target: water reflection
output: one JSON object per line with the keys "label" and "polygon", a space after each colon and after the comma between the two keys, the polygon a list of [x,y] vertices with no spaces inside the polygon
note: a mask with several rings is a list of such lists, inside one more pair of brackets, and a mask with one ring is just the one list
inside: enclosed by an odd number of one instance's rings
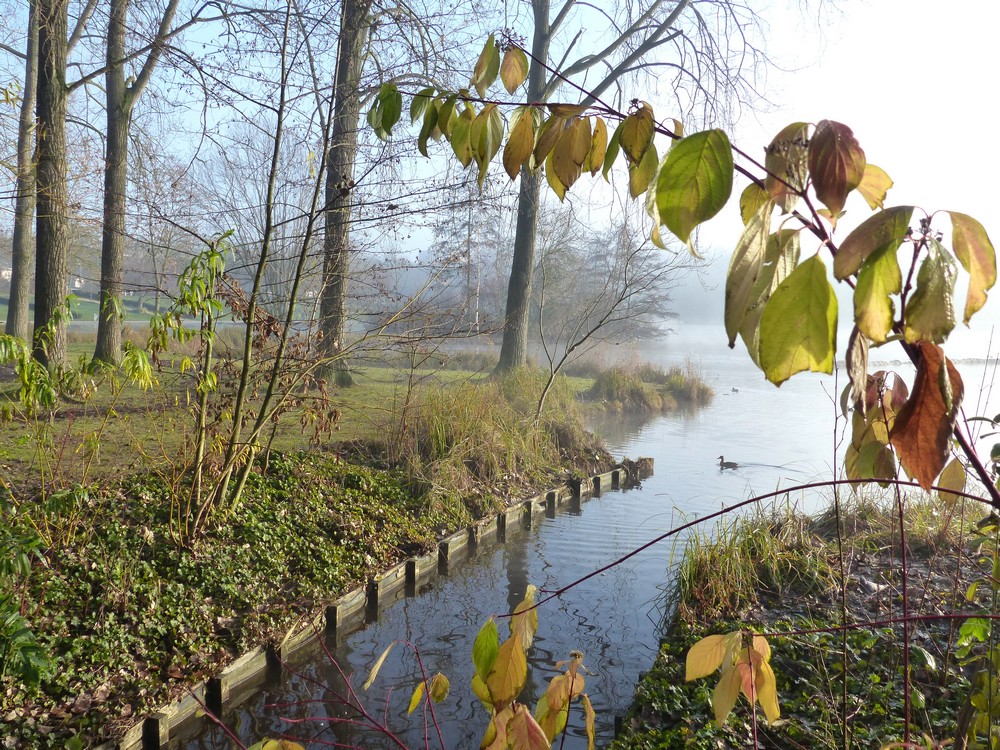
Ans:
{"label": "water reflection", "polygon": [[[359,691],[369,669],[390,641],[405,640],[417,645],[428,676],[441,671],[451,680],[452,692],[437,714],[446,748],[477,747],[488,716],[469,688],[472,672],[471,649],[476,633],[489,615],[508,612],[522,598],[529,583],[551,591],[599,568],[685,521],[753,496],[832,475],[843,452],[844,426],[836,401],[844,378],[799,375],[778,389],[765,382],[759,372],[727,361],[707,369],[719,395],[709,407],[695,412],[646,418],[616,414],[594,426],[617,456],[653,456],[656,473],[638,490],[608,493],[583,504],[580,511],[537,520],[503,546],[487,550],[428,585],[421,596],[396,602],[365,629],[329,646],[342,672],[319,650],[294,673],[285,672],[225,718],[247,744],[269,735],[370,748],[393,747],[392,742],[345,723],[332,725],[325,720],[288,725],[280,717],[358,717],[341,700],[355,689],[372,715],[392,728],[408,747],[437,746],[436,736],[419,709],[410,717],[405,710],[421,670],[413,653],[397,646],[370,691]],[[671,565],[680,549],[668,540],[585,582],[542,609],[523,700],[532,706],[555,671],[554,664],[576,648],[585,652],[585,663],[595,674],[587,678],[587,690],[597,710],[599,743],[612,738],[615,714],[626,711],[639,673],[652,665],[665,612]],[[218,750],[231,744],[219,730],[204,726],[190,739],[174,745],[192,750]],[[581,711],[574,709],[565,748],[575,750],[587,746]],[[789,497],[789,501],[811,510],[823,502],[817,495]],[[719,472],[718,455],[742,464],[736,471]],[[962,369],[968,384],[982,374]],[[980,405],[993,415],[1000,408]]]}

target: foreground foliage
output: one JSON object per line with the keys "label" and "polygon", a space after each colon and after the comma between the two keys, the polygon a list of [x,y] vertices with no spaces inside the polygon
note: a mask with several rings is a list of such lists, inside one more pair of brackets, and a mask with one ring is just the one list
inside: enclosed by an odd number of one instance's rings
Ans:
{"label": "foreground foliage", "polygon": [[[970,682],[965,664],[983,647],[962,636],[957,622],[933,615],[954,609],[969,616],[989,610],[990,597],[974,591],[969,599],[955,590],[989,574],[992,559],[970,568],[953,554],[956,546],[968,545],[956,520],[938,513],[933,501],[911,501],[908,517],[911,612],[928,613],[908,642],[900,620],[902,579],[901,560],[892,550],[899,542],[898,517],[890,502],[846,501],[811,519],[785,508],[729,520],[717,537],[700,539],[688,547],[678,571],[677,607],[657,662],[639,686],[625,731],[612,746],[616,750],[656,748],[734,748],[752,746],[751,736],[769,747],[879,747],[905,736],[902,649],[910,649],[910,679],[914,705],[909,731],[942,740],[962,737]],[[712,648],[730,643],[748,623],[768,640],[769,663],[781,703],[781,720],[763,723],[744,706],[726,719],[718,690],[705,680],[690,681],[692,660],[708,669],[703,657]],[[826,582],[841,575],[838,527],[842,535],[846,598]]]}

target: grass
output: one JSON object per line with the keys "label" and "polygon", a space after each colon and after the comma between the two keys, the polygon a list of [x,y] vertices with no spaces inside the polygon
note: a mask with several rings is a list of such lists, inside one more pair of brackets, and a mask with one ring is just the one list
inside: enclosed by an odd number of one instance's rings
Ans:
{"label": "grass", "polygon": [[[724,728],[715,725],[710,701],[717,677],[684,682],[684,661],[688,648],[705,635],[747,629],[766,634],[772,649],[771,665],[777,677],[782,720],[771,728],[758,721],[758,741],[768,748],[841,748],[847,735],[853,747],[878,747],[903,738],[903,649],[911,649],[912,734],[944,740],[952,736],[970,690],[967,662],[957,658],[956,627],[950,620],[928,620],[914,627],[905,645],[902,628],[886,621],[900,612],[899,516],[891,496],[867,492],[855,496],[846,492],[840,507],[808,518],[786,504],[728,519],[713,532],[692,538],[678,567],[674,618],[656,663],[640,684],[624,731],[612,745],[613,750],[750,747],[753,718],[743,697]],[[906,501],[910,612],[963,611],[974,615],[985,598],[964,600],[969,579],[988,573],[966,563],[964,576],[957,573],[954,550],[965,545],[956,512],[936,499],[909,496]],[[847,579],[842,579],[838,529],[841,533]],[[845,615],[848,623],[873,623],[842,630]],[[846,599],[841,599],[841,585],[846,586]]]}
{"label": "grass", "polygon": [[712,390],[699,376],[691,364],[684,368],[673,367],[668,370],[653,365],[645,364],[630,369],[622,368],[613,368],[597,374],[591,387],[584,396],[589,400],[600,403],[612,410],[650,413],[655,412],[665,412],[699,407],[709,404],[714,394]]}

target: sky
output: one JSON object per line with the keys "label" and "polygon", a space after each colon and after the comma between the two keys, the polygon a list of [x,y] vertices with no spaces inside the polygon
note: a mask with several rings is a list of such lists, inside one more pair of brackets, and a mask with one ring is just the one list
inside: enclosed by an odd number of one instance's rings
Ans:
{"label": "sky", "polygon": [[[1000,73],[995,36],[1000,24],[1000,4],[984,0],[960,0],[951,6],[928,0],[843,0],[823,4],[822,25],[794,0],[778,0],[767,14],[770,30],[766,47],[780,69],[769,70],[765,90],[770,105],[760,112],[744,111],[732,136],[736,144],[751,154],[763,154],[762,149],[783,126],[798,121],[837,120],[851,126],[869,161],[885,169],[895,182],[885,205],[913,204],[928,210],[955,210],[972,215],[982,223],[996,246],[1000,241],[1000,147],[993,136],[1000,112],[1000,94],[996,82]],[[712,262],[705,270],[703,285],[693,282],[673,296],[682,320],[721,321],[724,281],[732,246],[741,231],[737,214],[732,204],[702,232],[701,239]],[[957,331],[953,336],[963,349],[985,339],[993,323],[1000,322],[1000,300],[992,298],[972,322],[973,332]],[[850,199],[844,230],[868,216],[864,202]],[[803,258],[815,250],[803,244]],[[841,320],[850,311],[841,304]]]}

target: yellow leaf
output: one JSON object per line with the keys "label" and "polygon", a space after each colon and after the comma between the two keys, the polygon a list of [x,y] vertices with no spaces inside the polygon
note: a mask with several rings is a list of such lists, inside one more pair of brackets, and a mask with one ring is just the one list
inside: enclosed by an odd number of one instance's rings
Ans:
{"label": "yellow leaf", "polygon": [[757,698],[764,712],[769,724],[773,725],[780,717],[777,693],[776,678],[771,666],[765,661],[758,665],[756,672],[756,680]]}
{"label": "yellow leaf", "polygon": [[519,116],[511,130],[503,154],[503,163],[506,171],[512,180],[516,179],[523,164],[531,155],[534,148],[534,132],[530,116]]}
{"label": "yellow leaf", "polygon": [[474,120],[475,111],[473,107],[467,106],[457,118],[452,126],[451,143],[456,156],[463,167],[467,167],[471,162],[473,157],[473,149],[470,137],[471,126]]}
{"label": "yellow leaf", "polygon": [[432,677],[430,682],[429,693],[432,700],[436,703],[441,703],[446,699],[450,689],[450,683],[447,677],[443,674],[439,672]]}
{"label": "yellow leaf", "polygon": [[525,683],[527,672],[527,663],[524,649],[520,637],[512,636],[501,645],[494,666],[486,680],[486,684],[493,702],[497,706],[507,705],[517,697]]}
{"label": "yellow leaf", "polygon": [[534,717],[550,742],[566,727],[568,716],[568,705],[560,708],[551,708],[547,699],[544,695],[537,703]]}
{"label": "yellow leaf", "polygon": [[510,619],[510,631],[512,636],[519,635],[524,651],[531,647],[534,636],[538,628],[538,612],[534,607],[535,603],[536,586],[528,584],[524,598],[516,607]]}
{"label": "yellow leaf", "polygon": [[726,652],[726,642],[727,636],[718,634],[707,636],[696,643],[689,649],[686,659],[685,681],[689,681],[709,675],[721,666]]}
{"label": "yellow leaf", "polygon": [[740,199],[740,208],[741,216],[744,226],[747,226],[761,207],[771,200],[769,193],[755,183],[751,183],[742,191]]}
{"label": "yellow leaf", "polygon": [[741,688],[740,676],[732,665],[727,665],[713,693],[713,708],[716,721],[720,726],[724,725],[728,716],[735,704]]}
{"label": "yellow leaf", "polygon": [[516,90],[526,79],[528,75],[529,63],[527,56],[524,51],[516,47],[511,47],[505,53],[500,66],[500,77],[508,93],[513,94]]}
{"label": "yellow leaf", "polygon": [[807,173],[808,139],[808,123],[797,122],[783,128],[765,150],[765,167],[769,173],[764,180],[766,189],[777,205],[781,206],[783,213],[787,213],[793,209],[801,193],[805,188]]}
{"label": "yellow leaf", "polygon": [[595,722],[596,714],[588,695],[584,694],[582,697],[585,713],[585,727],[588,739],[588,750],[594,750],[595,744]]}
{"label": "yellow leaf", "polygon": [[582,173],[582,165],[588,155],[591,139],[589,121],[585,119],[580,119],[566,126],[551,153],[551,160],[552,166],[559,180],[567,189],[572,186]]}
{"label": "yellow leaf", "polygon": [[587,111],[587,106],[578,104],[558,103],[548,103],[546,104],[552,115],[563,118],[571,118],[578,117]]}
{"label": "yellow leaf", "polygon": [[554,116],[542,123],[536,135],[533,156],[535,166],[546,161],[552,150],[561,137],[566,125],[566,119]]}
{"label": "yellow leaf", "polygon": [[765,662],[769,662],[771,657],[771,649],[765,637],[760,635],[755,634],[752,638],[752,646],[753,650],[760,654]]}
{"label": "yellow leaf", "polygon": [[425,683],[421,680],[417,685],[411,697],[407,713],[410,714],[417,708],[421,701],[425,690]]}
{"label": "yellow leaf", "polygon": [[552,156],[551,152],[545,162],[545,169],[544,171],[547,182],[560,201],[564,200],[566,192],[566,188],[559,179],[552,164]]}
{"label": "yellow leaf", "polygon": [[363,689],[366,690],[373,684],[378,672],[384,663],[392,648],[396,645],[396,641],[393,641],[382,653],[375,663],[367,680],[363,685]]}
{"label": "yellow leaf", "polygon": [[637,198],[647,191],[651,182],[656,176],[659,164],[655,147],[651,143],[645,151],[639,164],[629,166],[629,191],[632,198]]}
{"label": "yellow leaf", "polygon": [[644,155],[652,142],[655,126],[652,108],[644,101],[640,108],[626,117],[621,126],[619,139],[620,145],[631,165],[638,165],[643,159]]}
{"label": "yellow leaf", "polygon": [[608,135],[606,123],[602,118],[596,117],[594,124],[590,149],[584,165],[585,170],[590,172],[591,176],[595,176],[602,168],[607,148],[608,140]]}
{"label": "yellow leaf", "polygon": [[[964,491],[966,485],[967,475],[966,471],[960,460],[955,458],[944,469],[937,480],[936,485],[940,488],[938,494],[940,499],[950,506],[954,504],[961,497],[953,493]],[[944,490],[952,490],[953,492],[948,492]]]}
{"label": "yellow leaf", "polygon": [[473,692],[487,708],[492,708],[493,704],[492,698],[484,680],[477,674],[474,674],[471,681],[471,685]]}
{"label": "yellow leaf", "polygon": [[866,163],[862,179],[857,188],[858,192],[863,196],[871,209],[882,208],[888,191],[894,183],[887,173],[879,167],[870,163]]}

